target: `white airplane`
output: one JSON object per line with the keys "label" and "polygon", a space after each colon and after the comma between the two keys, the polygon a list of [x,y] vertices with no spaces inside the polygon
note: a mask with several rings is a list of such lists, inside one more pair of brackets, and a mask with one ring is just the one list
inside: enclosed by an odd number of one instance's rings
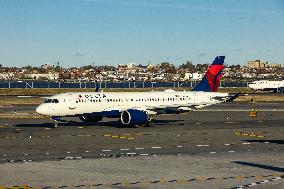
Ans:
{"label": "white airplane", "polygon": [[261,91],[272,91],[276,93],[277,92],[284,92],[284,80],[280,81],[261,80],[257,81],[255,81],[248,85],[250,88],[254,90],[254,92]]}
{"label": "white airplane", "polygon": [[108,117],[119,118],[118,122],[120,126],[135,126],[139,125],[148,126],[152,126],[152,117],[157,114],[176,114],[181,113],[227,101],[231,101],[238,97],[240,93],[236,94],[222,93],[217,92],[224,62],[225,56],[217,56],[209,68],[201,82],[191,91],[177,91],[169,90],[161,92],[152,91],[150,92],[79,92],[58,94],[46,99],[42,104],[37,107],[36,112],[40,114],[50,116],[54,123],[54,127],[57,127],[58,121],[60,121],[62,117],[79,117],[84,122],[94,122],[101,121],[103,117]]}

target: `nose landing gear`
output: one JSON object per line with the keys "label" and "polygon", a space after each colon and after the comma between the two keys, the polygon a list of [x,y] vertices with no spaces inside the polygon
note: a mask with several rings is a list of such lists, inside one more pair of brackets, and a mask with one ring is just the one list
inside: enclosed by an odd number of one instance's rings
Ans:
{"label": "nose landing gear", "polygon": [[54,125],[53,124],[53,128],[57,128],[58,126],[58,122],[60,121],[60,117],[53,117],[49,118],[51,119]]}

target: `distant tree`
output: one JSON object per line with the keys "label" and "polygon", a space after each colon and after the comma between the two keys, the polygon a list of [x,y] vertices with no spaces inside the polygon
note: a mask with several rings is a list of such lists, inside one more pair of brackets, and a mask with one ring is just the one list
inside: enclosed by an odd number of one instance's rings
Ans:
{"label": "distant tree", "polygon": [[179,66],[179,69],[186,71],[193,72],[195,72],[196,68],[195,65],[193,65],[191,61],[185,61],[187,62]]}
{"label": "distant tree", "polygon": [[149,68],[148,67],[148,72],[153,73],[158,73],[158,68],[154,66]]}
{"label": "distant tree", "polygon": [[50,80],[46,77],[39,77],[38,80],[43,81],[47,81]]}
{"label": "distant tree", "polygon": [[160,64],[160,68],[162,71],[163,69],[165,73],[169,73],[173,74],[176,73],[176,69],[174,65],[168,62],[163,62]]}
{"label": "distant tree", "polygon": [[202,72],[204,72],[208,69],[209,65],[207,64],[197,64],[196,69],[197,67],[197,71]]}
{"label": "distant tree", "polygon": [[23,68],[23,69],[30,70],[34,69],[33,68],[32,66],[28,65],[24,67]]}
{"label": "distant tree", "polygon": [[91,65],[86,65],[88,66],[84,66],[79,69],[85,70],[89,70],[95,68]]}

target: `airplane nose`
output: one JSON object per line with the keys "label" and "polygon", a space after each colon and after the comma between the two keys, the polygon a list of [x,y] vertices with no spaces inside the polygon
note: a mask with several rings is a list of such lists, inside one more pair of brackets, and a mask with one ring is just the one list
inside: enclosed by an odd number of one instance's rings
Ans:
{"label": "airplane nose", "polygon": [[46,112],[44,110],[45,108],[41,105],[37,107],[36,110],[37,113],[43,115],[45,115]]}

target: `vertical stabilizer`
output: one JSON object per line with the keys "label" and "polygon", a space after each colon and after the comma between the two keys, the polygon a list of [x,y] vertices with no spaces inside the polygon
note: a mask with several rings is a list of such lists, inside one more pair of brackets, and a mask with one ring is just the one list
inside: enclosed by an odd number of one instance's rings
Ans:
{"label": "vertical stabilizer", "polygon": [[192,91],[198,91],[213,92],[217,92],[219,85],[220,80],[222,75],[222,71],[224,62],[225,56],[217,56],[213,62],[210,66],[206,73],[202,79],[195,88],[192,89]]}

